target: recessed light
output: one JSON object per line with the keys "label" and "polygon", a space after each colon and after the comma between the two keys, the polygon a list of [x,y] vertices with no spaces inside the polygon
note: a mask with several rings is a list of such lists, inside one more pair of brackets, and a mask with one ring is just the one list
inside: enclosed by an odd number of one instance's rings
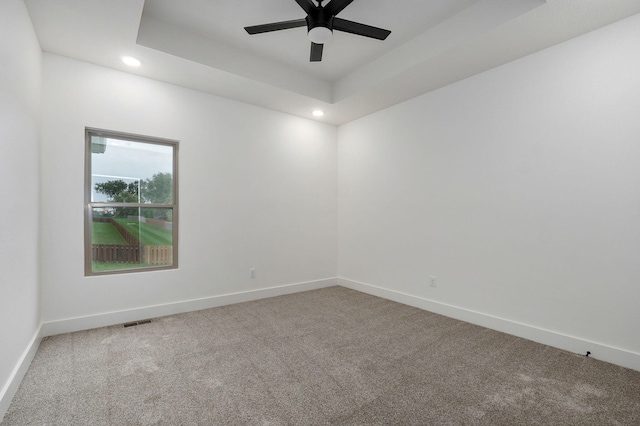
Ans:
{"label": "recessed light", "polygon": [[311,113],[316,117],[322,117],[324,114],[325,113],[321,110],[315,110]]}
{"label": "recessed light", "polygon": [[142,64],[141,63],[138,59],[128,56],[124,56],[123,58],[122,56],[122,61],[126,64],[133,67],[138,67]]}

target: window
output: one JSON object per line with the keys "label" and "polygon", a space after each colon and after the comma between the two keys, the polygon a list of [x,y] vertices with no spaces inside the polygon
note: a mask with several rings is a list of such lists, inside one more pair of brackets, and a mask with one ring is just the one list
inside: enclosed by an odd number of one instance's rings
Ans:
{"label": "window", "polygon": [[177,182],[178,142],[93,129],[86,129],[85,214],[85,275],[93,275],[177,268],[178,204]]}

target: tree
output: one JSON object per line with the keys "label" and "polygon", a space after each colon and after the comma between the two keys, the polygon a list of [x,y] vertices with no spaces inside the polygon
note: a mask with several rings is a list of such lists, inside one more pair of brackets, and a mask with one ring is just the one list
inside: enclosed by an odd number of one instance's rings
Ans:
{"label": "tree", "polygon": [[172,189],[173,191],[172,173],[155,173],[152,178],[144,180],[142,183],[142,194],[146,203],[159,204],[171,204],[173,201],[173,196]]}
{"label": "tree", "polygon": [[102,183],[95,183],[95,190],[100,193],[107,195],[109,201],[114,201],[116,197],[128,188],[128,185],[122,180],[115,180]]}
{"label": "tree", "polygon": [[[150,178],[140,181],[132,182],[128,184],[122,180],[114,180],[95,184],[95,190],[100,193],[107,195],[109,202],[135,203],[162,204],[171,204],[173,201],[173,182],[171,173],[156,173]],[[135,208],[116,208],[116,217],[136,216],[142,214],[146,217],[171,220],[170,213],[167,209],[143,209],[141,213]]]}
{"label": "tree", "polygon": [[[122,180],[115,180],[102,183],[97,183],[95,186],[95,190],[108,196],[108,201],[114,202],[131,203],[143,202],[139,199],[139,189],[138,182],[132,182],[128,184]],[[115,216],[118,217],[137,216],[138,214],[137,208],[116,208]]]}
{"label": "tree", "polygon": [[[173,182],[171,173],[155,173],[152,177],[141,182],[141,191],[145,203],[156,204],[171,204],[173,201]],[[149,218],[172,220],[172,211],[167,209],[157,209],[142,209],[142,215]]]}

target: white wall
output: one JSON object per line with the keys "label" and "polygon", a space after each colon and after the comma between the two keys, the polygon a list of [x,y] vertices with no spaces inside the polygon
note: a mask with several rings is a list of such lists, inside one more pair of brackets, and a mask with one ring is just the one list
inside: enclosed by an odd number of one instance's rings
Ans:
{"label": "white wall", "polygon": [[[216,305],[217,296],[309,282],[319,285],[336,284],[337,131],[335,127],[263,109],[46,53],[43,60],[42,219],[42,313],[47,333],[87,327],[149,315]],[[84,278],[83,250],[84,126],[179,140],[179,198],[180,204],[179,269],[174,270]],[[74,323],[73,318],[102,316],[104,321],[79,320]],[[170,304],[170,309],[144,310],[149,307]],[[257,268],[257,278],[249,279],[249,268]],[[56,327],[51,324],[67,321],[68,326]],[[201,303],[178,303],[202,299]],[[260,296],[271,294],[259,291],[253,294]],[[129,314],[108,314],[130,310]]]}
{"label": "white wall", "polygon": [[41,51],[25,6],[21,0],[3,0],[0,4],[0,198],[2,204],[0,214],[0,420],[16,390],[11,379],[17,378],[15,383],[19,383],[23,361],[28,365],[29,351],[37,337],[39,325],[38,280],[38,141],[41,76]]}
{"label": "white wall", "polygon": [[[636,16],[348,124],[339,128],[339,274],[347,285],[419,305],[578,351],[590,350],[598,357],[640,369],[640,114],[640,15]],[[429,287],[429,275],[437,276],[437,288]]]}

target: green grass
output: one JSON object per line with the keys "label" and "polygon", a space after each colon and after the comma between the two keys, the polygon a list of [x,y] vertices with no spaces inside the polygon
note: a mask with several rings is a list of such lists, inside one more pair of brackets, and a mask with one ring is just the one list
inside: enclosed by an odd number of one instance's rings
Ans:
{"label": "green grass", "polygon": [[130,219],[115,219],[120,223],[128,230],[140,240],[143,245],[152,245],[165,246],[172,245],[172,231],[161,227],[140,222]]}
{"label": "green grass", "polygon": [[127,242],[111,223],[93,222],[92,242],[93,244],[116,245],[127,245]]}
{"label": "green grass", "polygon": [[169,266],[171,265],[150,265],[146,263],[129,263],[107,262],[92,262],[92,266],[91,270],[94,272],[115,271],[131,269],[138,268],[155,268],[163,266]]}
{"label": "green grass", "polygon": [[106,262],[92,262],[92,271],[97,272],[117,270],[123,270],[135,268],[156,267],[166,265],[154,265],[142,264],[128,263]]}

